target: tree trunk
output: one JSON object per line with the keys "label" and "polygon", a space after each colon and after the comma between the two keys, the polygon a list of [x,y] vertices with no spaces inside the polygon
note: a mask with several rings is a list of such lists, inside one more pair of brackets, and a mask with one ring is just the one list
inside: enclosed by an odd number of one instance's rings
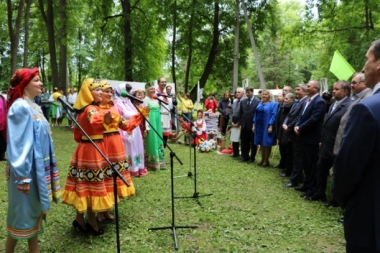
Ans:
{"label": "tree trunk", "polygon": [[59,89],[63,89],[65,92],[67,89],[68,82],[67,77],[67,21],[66,4],[66,0],[59,0],[59,14],[61,25],[60,23],[59,36],[59,45],[60,49],[59,56],[59,81],[58,85]]}
{"label": "tree trunk", "polygon": [[192,59],[193,45],[193,39],[192,41],[193,32],[194,14],[196,6],[196,0],[193,0],[192,5],[192,9],[189,24],[188,43],[188,49],[189,47],[188,53],[188,57],[186,66],[185,77],[185,83],[184,90],[185,88],[185,93],[187,93],[189,88],[189,78],[191,66]]}
{"label": "tree trunk", "polygon": [[132,41],[131,20],[131,5],[130,0],[121,0],[123,11],[123,17],[124,39],[124,62],[125,80],[128,81],[133,81],[132,72]]}
{"label": "tree trunk", "polygon": [[17,55],[19,46],[19,42],[21,23],[21,19],[23,12],[25,0],[20,0],[19,3],[17,10],[17,15],[15,23],[13,28],[12,19],[13,15],[12,6],[12,2],[11,0],[7,0],[7,5],[8,27],[10,38],[10,50],[11,54],[10,56],[11,66],[11,70],[10,77],[16,71],[17,67]]}
{"label": "tree trunk", "polygon": [[[219,22],[219,6],[218,2],[214,2],[214,11],[213,32],[213,39],[211,48],[209,54],[208,59],[201,77],[199,81],[200,85],[200,88],[204,88],[205,85],[210,74],[212,70],[213,64],[218,53],[218,48],[219,42],[220,32],[218,28]],[[195,101],[197,96],[197,84],[196,86],[195,84],[190,93],[191,98],[194,102]]]}
{"label": "tree trunk", "polygon": [[29,22],[30,8],[32,1],[33,0],[27,0],[26,4],[25,17],[24,31],[25,33],[24,45],[23,66],[24,68],[28,67],[28,54],[29,32]]}
{"label": "tree trunk", "polygon": [[[82,55],[80,54],[78,54],[77,60],[77,64],[78,78],[77,84],[78,90],[81,86],[82,80]],[[81,51],[82,39],[82,34],[80,30],[79,29],[78,34],[79,48],[79,52]]]}
{"label": "tree trunk", "polygon": [[48,39],[49,53],[50,57],[51,75],[51,81],[52,87],[56,87],[59,83],[58,68],[56,52],[55,41],[54,21],[53,4],[53,0],[47,0],[48,4],[47,8],[47,12],[46,14],[44,8],[43,4],[43,0],[39,0],[39,7],[44,21],[47,29]]}
{"label": "tree trunk", "polygon": [[[172,67],[171,65],[172,77],[173,83],[174,83],[176,87],[176,76],[175,57],[175,48],[176,42],[177,24],[177,0],[174,1],[173,14],[173,31],[172,42],[171,55]],[[176,88],[175,86],[175,91],[177,91]]]}

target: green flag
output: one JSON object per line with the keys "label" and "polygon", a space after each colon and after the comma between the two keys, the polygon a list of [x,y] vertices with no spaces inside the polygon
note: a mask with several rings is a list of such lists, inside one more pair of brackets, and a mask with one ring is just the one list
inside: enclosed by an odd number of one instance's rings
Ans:
{"label": "green flag", "polygon": [[355,71],[353,68],[339,52],[337,49],[334,53],[334,54],[330,67],[330,72],[331,72],[340,80],[348,80],[352,75]]}

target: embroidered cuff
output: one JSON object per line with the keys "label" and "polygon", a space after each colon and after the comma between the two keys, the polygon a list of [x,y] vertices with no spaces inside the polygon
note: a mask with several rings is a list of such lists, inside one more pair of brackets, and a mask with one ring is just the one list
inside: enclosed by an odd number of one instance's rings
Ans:
{"label": "embroidered cuff", "polygon": [[21,179],[20,177],[20,179],[15,181],[16,184],[28,184],[33,180],[31,179],[25,178]]}

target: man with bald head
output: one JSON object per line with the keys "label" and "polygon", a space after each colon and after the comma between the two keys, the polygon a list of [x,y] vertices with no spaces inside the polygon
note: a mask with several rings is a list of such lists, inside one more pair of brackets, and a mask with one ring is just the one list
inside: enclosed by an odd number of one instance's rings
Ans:
{"label": "man with bald head", "polygon": [[380,252],[380,137],[380,40],[376,40],[371,45],[366,54],[366,61],[362,72],[365,76],[365,83],[367,87],[373,89],[373,95],[364,99],[353,106],[347,120],[340,149],[334,163],[334,186],[333,190],[334,196],[340,205],[345,209],[344,218],[344,231],[346,242],[346,252]]}
{"label": "man with bald head", "polygon": [[295,134],[299,136],[299,140],[301,144],[302,167],[304,171],[305,178],[303,186],[294,189],[305,193],[300,196],[305,198],[310,197],[317,191],[317,177],[316,166],[318,159],[319,143],[321,135],[324,118],[326,110],[326,102],[319,96],[320,88],[320,83],[316,80],[311,80],[307,83],[306,92],[308,97],[300,117],[295,126],[294,129]]}

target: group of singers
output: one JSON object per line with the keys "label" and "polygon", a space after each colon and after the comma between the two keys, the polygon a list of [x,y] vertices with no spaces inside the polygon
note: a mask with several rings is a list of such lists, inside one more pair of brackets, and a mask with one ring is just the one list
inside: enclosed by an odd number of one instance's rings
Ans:
{"label": "group of singers", "polygon": [[[8,200],[7,229],[6,252],[14,252],[18,240],[27,239],[30,252],[39,252],[37,235],[43,232],[42,221],[45,217],[52,201],[65,203],[74,207],[77,213],[72,223],[74,228],[85,234],[100,235],[105,232],[97,224],[112,222],[116,219],[109,211],[114,207],[113,178],[113,169],[117,169],[128,183],[128,187],[119,177],[117,181],[117,198],[124,198],[134,195],[135,190],[131,176],[143,176],[147,174],[147,168],[155,170],[166,168],[164,144],[171,133],[171,121],[170,104],[165,92],[166,81],[164,77],[158,79],[158,89],[153,81],[146,84],[146,98],[140,90],[134,92],[136,100],[124,98],[122,93],[130,92],[132,87],[127,84],[121,84],[114,89],[104,80],[97,80],[90,78],[84,80],[73,107],[79,127],[74,127],[74,139],[78,143],[71,160],[64,189],[61,191],[50,125],[44,116],[40,106],[35,103],[34,98],[42,92],[43,85],[40,79],[38,69],[23,68],[16,71],[11,79],[6,108],[6,122],[2,130],[6,133],[8,162],[7,166]],[[102,152],[111,163],[110,165],[98,150]],[[92,139],[92,143],[82,130]],[[163,95],[157,99],[157,94]]]}

